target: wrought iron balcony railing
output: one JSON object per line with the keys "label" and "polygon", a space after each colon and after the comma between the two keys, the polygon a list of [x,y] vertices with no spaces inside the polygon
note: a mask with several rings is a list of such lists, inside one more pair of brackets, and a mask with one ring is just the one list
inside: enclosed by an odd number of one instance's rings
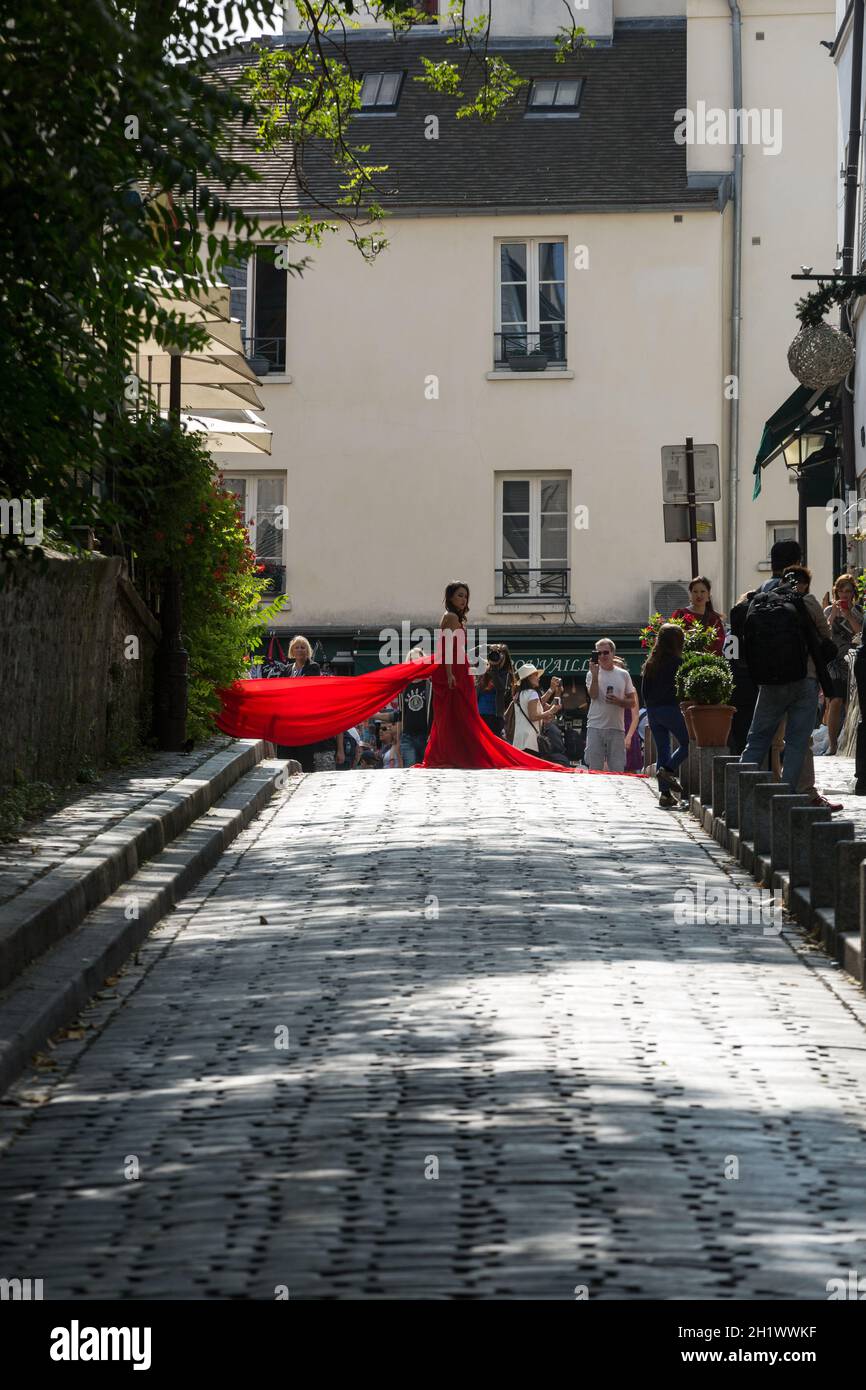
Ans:
{"label": "wrought iron balcony railing", "polygon": [[520,562],[510,562],[496,572],[496,599],[568,598],[570,568],[549,565],[533,568],[524,565]]}
{"label": "wrought iron balcony railing", "polygon": [[496,369],[518,371],[542,371],[548,368],[563,369],[566,365],[566,330],[564,325],[545,325],[538,331],[507,330],[494,334],[494,364]]}
{"label": "wrought iron balcony railing", "polygon": [[286,337],[263,336],[255,337],[243,335],[245,357],[259,376],[266,375],[269,371],[286,372]]}

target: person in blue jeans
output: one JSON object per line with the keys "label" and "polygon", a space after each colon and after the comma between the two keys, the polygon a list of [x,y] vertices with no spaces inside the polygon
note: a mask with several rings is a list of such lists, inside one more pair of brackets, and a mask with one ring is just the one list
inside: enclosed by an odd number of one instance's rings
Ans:
{"label": "person in blue jeans", "polygon": [[[758,689],[758,697],[747,739],[739,761],[763,767],[781,720],[786,719],[782,768],[782,780],[792,792],[798,790],[804,763],[811,744],[811,736],[817,720],[819,683],[815,664],[810,652],[807,661],[806,675],[801,679],[781,684],[761,684]],[[773,576],[761,586],[763,591],[769,591],[785,580],[797,581],[797,576],[791,572],[801,566],[799,558],[785,563],[784,547],[800,548],[795,541],[776,542],[771,552]],[[830,628],[821,606],[815,597],[808,592],[808,571],[803,570],[804,581],[796,583],[806,611],[821,640],[830,640]],[[841,804],[830,803],[813,790],[813,803],[835,810],[841,809]]]}
{"label": "person in blue jeans", "polygon": [[[674,794],[682,796],[682,788],[676,776],[676,770],[688,755],[689,738],[685,722],[675,694],[675,678],[683,655],[684,631],[678,624],[664,623],[659,630],[655,644],[642,669],[642,703],[646,707],[648,722],[657,748],[656,775],[660,791],[659,805],[668,807],[675,804]],[[678,747],[673,753],[671,747],[671,735],[676,739]]]}

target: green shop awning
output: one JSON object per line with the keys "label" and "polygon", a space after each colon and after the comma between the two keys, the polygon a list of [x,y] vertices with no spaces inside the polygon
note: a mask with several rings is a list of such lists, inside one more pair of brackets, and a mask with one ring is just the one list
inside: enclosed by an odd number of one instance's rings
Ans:
{"label": "green shop awning", "polygon": [[823,388],[817,389],[800,386],[791,395],[766,422],[754,465],[754,483],[753,500],[760,496],[763,468],[780,454],[785,446],[809,419],[819,407],[823,409],[832,400],[833,392]]}
{"label": "green shop awning", "polygon": [[[516,665],[527,661],[552,675],[558,675],[567,680],[578,678],[587,669],[590,655],[594,650],[596,641],[605,636],[611,637],[632,675],[637,676],[647,653],[641,648],[639,631],[637,627],[624,634],[621,630],[607,631],[603,623],[591,633],[580,633],[574,636],[555,634],[510,633],[499,627],[487,629],[487,643],[506,642]],[[355,675],[380,668],[379,652],[381,644],[378,638],[360,637],[354,643]]]}

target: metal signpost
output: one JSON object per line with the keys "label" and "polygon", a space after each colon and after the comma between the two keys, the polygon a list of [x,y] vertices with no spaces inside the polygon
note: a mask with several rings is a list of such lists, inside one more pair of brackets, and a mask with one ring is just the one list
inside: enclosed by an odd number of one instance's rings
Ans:
{"label": "metal signpost", "polygon": [[[699,573],[698,542],[701,533],[708,539],[715,539],[714,503],[720,499],[719,450],[717,444],[694,446],[693,437],[687,437],[684,445],[662,446],[663,500],[665,504],[665,539],[675,541],[687,539],[690,545],[691,573],[693,577]],[[682,521],[687,521],[687,536],[682,535]],[[698,517],[699,506],[703,516]]]}

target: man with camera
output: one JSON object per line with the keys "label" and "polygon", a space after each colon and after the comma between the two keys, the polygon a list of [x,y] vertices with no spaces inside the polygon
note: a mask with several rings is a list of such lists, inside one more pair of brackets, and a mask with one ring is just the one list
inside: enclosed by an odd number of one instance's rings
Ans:
{"label": "man with camera", "polygon": [[[604,638],[596,642],[595,653],[591,656],[586,681],[590,704],[587,722],[586,755],[587,766],[593,771],[607,771],[620,773],[625,771],[627,747],[634,735],[638,720],[638,705],[637,696],[630,674],[625,667],[616,663],[616,647],[612,639]],[[624,713],[627,709],[631,711],[630,727],[627,736],[624,727]]]}

